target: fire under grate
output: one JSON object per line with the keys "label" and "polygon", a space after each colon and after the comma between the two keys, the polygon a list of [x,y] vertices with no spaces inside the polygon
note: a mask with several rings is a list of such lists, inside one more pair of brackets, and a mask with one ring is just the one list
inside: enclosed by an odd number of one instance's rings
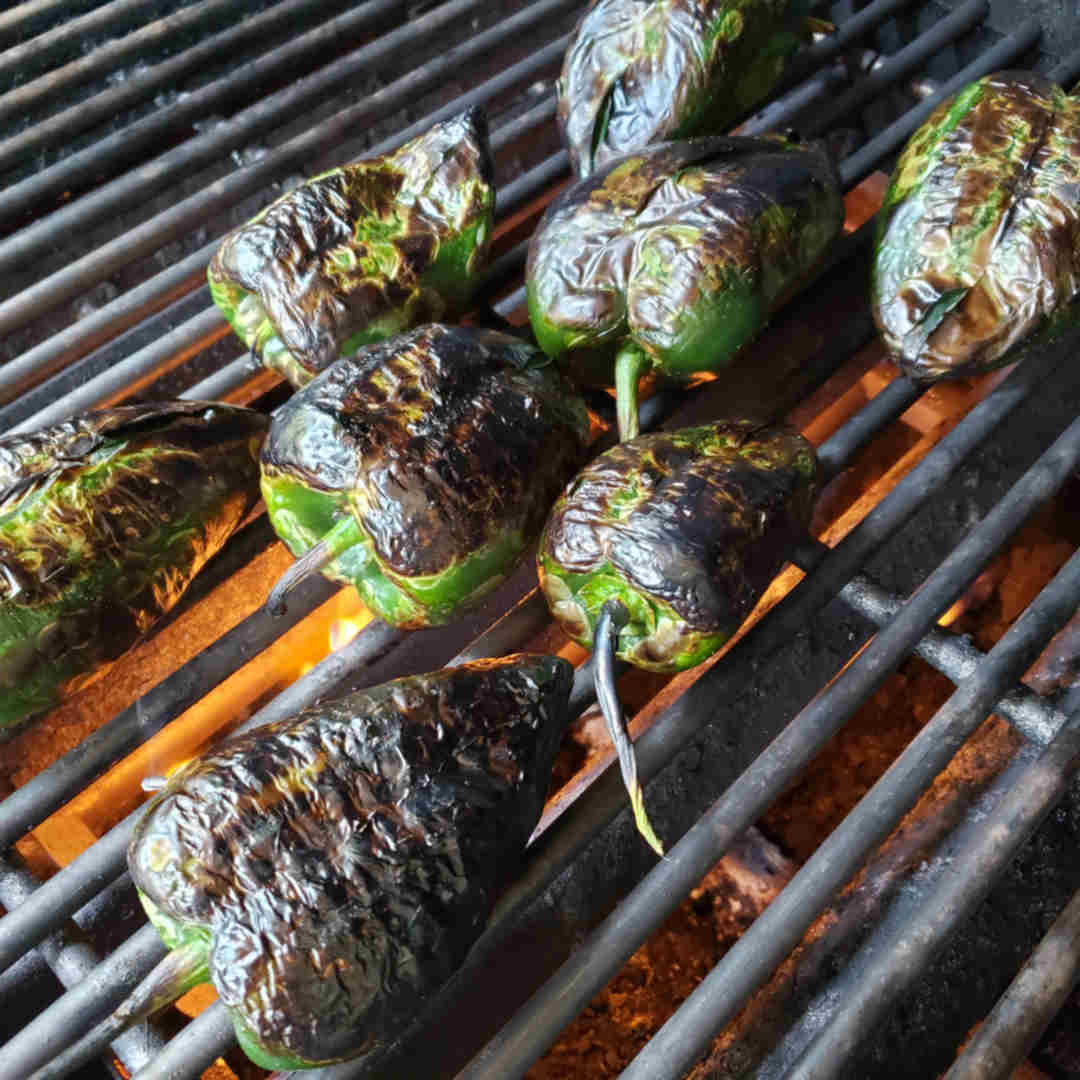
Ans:
{"label": "fire under grate", "polygon": [[[695,1064],[992,710],[1008,718],[1032,748],[956,834],[950,866],[929,869],[889,910],[848,969],[775,1048],[775,1075],[843,1076],[860,1046],[985,894],[1065,788],[1080,762],[1080,699],[1037,695],[1017,681],[1080,603],[1080,562],[1072,558],[988,655],[936,624],[1031,514],[1064,486],[1080,461],[1080,421],[1052,414],[1027,470],[1011,477],[941,563],[896,595],[865,570],[905,527],[933,512],[957,477],[1054,386],[1064,400],[1077,391],[1060,369],[1077,344],[1071,337],[987,383],[985,395],[834,545],[808,542],[793,561],[807,575],[708,671],[659,702],[637,744],[641,772],[666,814],[666,836],[684,836],[655,867],[627,830],[621,782],[609,767],[548,816],[520,875],[462,970],[380,1065],[380,1075],[520,1076],[909,653],[917,652],[959,685],[947,704],[626,1070],[631,1077],[679,1077]],[[360,5],[207,1],[168,7],[120,0],[92,9],[34,0],[0,14],[0,166],[7,186],[0,192],[0,338],[0,427],[18,431],[118,400],[175,394],[273,406],[281,391],[242,354],[211,305],[202,274],[219,237],[303,173],[390,147],[473,103],[488,107],[500,179],[497,244],[488,293],[499,313],[519,318],[527,234],[568,169],[553,130],[552,80],[580,5],[563,0],[505,6],[458,0],[436,6],[374,0]],[[985,72],[1034,62],[1067,86],[1080,74],[1080,57],[1057,58],[1050,28],[1033,20],[993,30],[984,0],[944,8],[878,0],[859,9],[840,2],[827,11],[838,32],[805,51],[786,90],[744,126],[749,132],[793,128],[850,147],[839,168],[847,191],[884,168],[938,100]],[[123,861],[134,810],[42,884],[12,854],[0,874],[0,995],[15,994],[21,972],[43,960],[69,990],[14,1034],[0,1052],[1,1075],[23,1077],[92,1028],[165,953],[156,933],[145,924],[101,958],[80,931],[132,921]],[[330,584],[308,581],[281,622],[256,610],[0,804],[0,835],[7,849],[333,597]],[[373,622],[249,717],[246,727],[288,715],[328,694],[448,662],[516,650],[543,632],[548,619],[525,568],[464,624],[409,637]],[[825,276],[773,328],[805,339],[798,376],[777,409],[792,411],[874,337],[864,295],[871,223],[846,236]],[[761,693],[762,676],[836,597],[880,632],[853,640],[844,671],[824,670],[785,723],[789,695]],[[129,1071],[141,1077],[196,1077],[235,1042],[223,1007],[211,1005],[172,1038],[145,1024],[111,1048]],[[1007,1076],[1069,990],[1070,979],[1053,991],[1018,988],[949,1075]],[[834,430],[818,449],[829,476],[838,476],[925,393],[905,378],[894,378]],[[689,755],[709,753],[732,720],[717,703],[737,703],[759,732],[690,796],[678,778]],[[184,603],[185,612],[273,545],[269,526],[258,518],[231,542]],[[687,395],[652,398],[642,426],[717,409],[724,396],[708,384]],[[1076,967],[1074,903],[1030,963]],[[521,966],[523,939],[550,934],[524,965],[535,994],[507,993],[507,966]],[[587,664],[574,685],[578,711],[591,705]],[[325,1079],[361,1075],[355,1063],[314,1072]],[[584,899],[599,874],[612,882]]]}

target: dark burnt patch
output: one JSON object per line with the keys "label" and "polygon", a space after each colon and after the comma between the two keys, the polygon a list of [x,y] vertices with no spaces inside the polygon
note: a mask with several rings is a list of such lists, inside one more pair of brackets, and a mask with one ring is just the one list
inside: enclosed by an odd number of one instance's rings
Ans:
{"label": "dark burnt patch", "polygon": [[555,507],[545,535],[545,553],[569,572],[587,573],[609,563],[619,576],[644,593],[672,607],[694,629],[711,632],[738,627],[788,557],[792,546],[805,532],[817,486],[805,474],[809,445],[797,433],[782,428],[752,432],[752,425],[734,426],[720,423],[711,429],[730,435],[730,446],[702,449],[701,429],[643,437],[615,448],[582,471],[572,491]]}
{"label": "dark burnt patch", "polygon": [[[514,529],[537,534],[549,507],[583,456],[585,434],[565,419],[564,400],[574,393],[540,356],[517,339],[492,331],[430,325],[339,361],[278,410],[264,453],[265,463],[299,478],[314,478],[321,490],[338,490],[348,496],[354,513],[372,540],[379,558],[392,570],[407,575],[437,573],[486,542]],[[519,359],[524,348],[537,366],[522,370]],[[327,469],[318,456],[329,450]]]}
{"label": "dark burnt patch", "polygon": [[447,979],[483,927],[500,883],[510,874],[538,817],[564,724],[573,669],[555,657],[512,657],[401,680],[330,703],[230,742],[184,769],[155,802],[136,828],[129,859],[137,885],[168,914],[212,929],[211,974],[224,1000],[268,1048],[312,1061],[361,1053],[398,1035],[425,996]]}
{"label": "dark burnt patch", "polygon": [[700,357],[699,370],[709,370],[731,359],[725,352],[712,361],[716,343],[694,337],[696,323],[685,319],[686,310],[730,290],[734,278],[743,278],[742,290],[760,307],[762,318],[803,276],[820,254],[822,237],[840,226],[842,209],[835,172],[819,146],[786,147],[771,138],[709,137],[663,145],[621,157],[573,186],[549,207],[531,243],[527,269],[533,318],[577,342],[569,352],[576,357],[599,347],[612,355],[628,337],[645,346],[659,370],[676,376],[689,368],[691,355]]}
{"label": "dark burnt patch", "polygon": [[[389,311],[402,307],[423,289],[419,279],[436,258],[441,241],[488,213],[493,169],[483,113],[472,110],[435,127],[383,158],[343,166],[282,196],[257,218],[228,235],[211,261],[210,280],[227,280],[258,296],[267,317],[290,353],[310,375],[336,360],[341,344]],[[401,254],[397,266],[388,270],[385,257],[375,258],[371,249],[382,245]],[[445,303],[432,315],[441,316]]]}
{"label": "dark burnt patch", "polygon": [[[227,516],[253,505],[258,496],[257,466],[252,451],[268,425],[265,417],[250,410],[181,402],[176,410],[167,405],[110,410],[29,435],[8,437],[0,448],[8,472],[9,494],[30,479],[46,481],[25,489],[34,514],[19,514],[19,504],[9,497],[5,513],[14,515],[0,532],[0,600],[14,600],[22,607],[61,602],[67,589],[99,572],[111,573],[110,600],[130,605],[142,629],[163,612],[160,601],[154,601],[157,570],[184,575],[184,559],[174,562],[160,550],[167,534],[187,517],[193,533],[185,547],[201,557],[209,537],[217,534],[214,518],[234,494],[239,504]],[[88,485],[88,472],[102,464],[109,474]],[[71,455],[74,448],[86,450],[80,459]]]}

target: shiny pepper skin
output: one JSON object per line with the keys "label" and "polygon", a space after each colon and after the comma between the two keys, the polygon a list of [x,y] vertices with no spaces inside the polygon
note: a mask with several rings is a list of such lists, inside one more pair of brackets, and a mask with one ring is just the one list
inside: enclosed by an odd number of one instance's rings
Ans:
{"label": "shiny pepper skin", "polygon": [[1051,320],[1076,317],[1067,310],[1080,285],[1080,102],[1041,75],[1021,71],[997,73],[976,81],[939,106],[909,142],[896,165],[880,216],[872,285],[874,318],[893,357],[906,374],[921,381],[980,373],[1016,359],[1013,347]]}
{"label": "shiny pepper skin", "polygon": [[468,307],[487,256],[494,210],[493,166],[484,113],[473,109],[435,126],[387,155],[338,167],[316,177],[281,198],[225,238],[207,270],[211,294],[233,329],[262,362],[299,388],[340,356],[417,324],[463,313]]}
{"label": "shiny pepper skin", "polygon": [[380,1051],[409,1025],[422,1003],[452,975],[484,927],[496,897],[514,871],[542,809],[557,748],[566,727],[573,668],[558,657],[518,655],[400,679],[314,708],[233,739],[175,773],[138,822],[129,850],[129,865],[144,904],[167,945],[198,949],[249,1058],[267,1069],[295,1069]]}
{"label": "shiny pepper skin", "polygon": [[584,458],[590,430],[586,406],[539,349],[501,332],[433,324],[367,348],[331,366],[277,410],[262,456],[263,492],[272,525],[297,557],[321,541],[332,543],[336,557],[323,572],[331,579],[354,585],[371,611],[396,627],[417,628],[450,622],[504,579],[539,533],[551,504]]}
{"label": "shiny pepper skin", "polygon": [[598,617],[607,600],[620,600],[630,614],[617,639],[616,655],[635,666],[662,672],[680,671],[706,660],[736,632],[806,531],[819,485],[819,469],[813,449],[799,433],[786,428],[761,428],[750,422],[721,421],[710,425],[641,436],[601,454],[575,478],[553,508],[539,546],[538,568],[542,589],[553,614],[571,638],[591,649]]}
{"label": "shiny pepper skin", "polygon": [[787,56],[809,37],[808,19],[789,16],[789,0],[593,0],[571,37],[557,89],[559,124],[577,176],[586,176],[616,156],[659,142],[705,134],[721,134],[767,95],[783,72]]}
{"label": "shiny pepper skin", "polygon": [[662,145],[619,159],[571,187],[548,208],[530,243],[526,280],[530,320],[539,345],[577,380],[617,387],[622,437],[636,435],[636,393],[638,378],[651,370],[677,380],[724,368],[763,328],[773,311],[803,284],[841,229],[844,213],[836,175],[822,151],[765,138],[709,137]]}
{"label": "shiny pepper skin", "polygon": [[23,720],[53,706],[97,679],[180,599],[190,582],[259,501],[258,452],[269,421],[259,412],[225,405],[177,401],[109,409],[75,418],[39,431],[0,438],[0,734],[7,734]]}

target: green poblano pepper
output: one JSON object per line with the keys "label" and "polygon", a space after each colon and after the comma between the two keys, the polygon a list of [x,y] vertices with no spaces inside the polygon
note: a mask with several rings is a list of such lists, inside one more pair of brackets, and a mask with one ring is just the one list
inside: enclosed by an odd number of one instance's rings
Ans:
{"label": "green poblano pepper", "polygon": [[559,124],[576,174],[584,177],[617,156],[658,142],[704,134],[723,134],[738,118],[766,97],[782,74],[786,59],[808,35],[815,21],[790,14],[790,0],[593,0],[572,36],[557,87]]}
{"label": "green poblano pepper", "polygon": [[890,352],[907,375],[920,380],[976,374],[1008,362],[1014,345],[1064,308],[1077,295],[1080,278],[1080,103],[1044,77],[1030,72],[1003,72],[976,81],[940,106],[910,140],[896,165],[880,216],[872,288],[874,316]]}
{"label": "green poblano pepper", "polygon": [[819,485],[819,469],[813,447],[793,429],[757,427],[753,422],[720,421],[710,425],[642,436],[609,449],[582,470],[553,508],[537,553],[540,582],[551,611],[571,638],[592,649],[598,620],[607,602],[617,599],[629,614],[617,637],[616,655],[639,667],[662,672],[682,671],[705,660],[721,647],[741,625],[806,531]]}
{"label": "green poblano pepper", "polygon": [[225,405],[177,401],[108,409],[78,417],[39,431],[0,438],[0,733],[7,734],[26,718],[50,708],[98,678],[164,614],[174,606],[198,571],[220,548],[259,500],[258,452],[269,421],[259,412]]}
{"label": "green poblano pepper", "polygon": [[762,329],[772,312],[804,282],[842,226],[844,211],[835,171],[819,148],[792,146],[770,138],[707,137],[659,146],[618,160],[571,187],[548,208],[530,243],[526,281],[531,324],[540,346],[580,380],[617,387],[620,437],[631,438],[637,433],[637,385],[648,370],[682,381],[697,373],[720,371]]}
{"label": "green poblano pepper", "polygon": [[541,529],[549,507],[583,459],[589,436],[589,418],[583,402],[539,349],[501,332],[432,324],[368,348],[331,366],[277,410],[262,454],[263,492],[272,525],[300,561],[272,595],[271,607],[304,574],[319,568],[331,579],[354,585],[371,611],[397,627],[416,628],[448,622],[503,580]]}
{"label": "green poblano pepper", "polygon": [[494,209],[493,165],[483,112],[472,108],[456,118],[440,123],[388,155],[331,169],[277,200],[250,222],[227,235],[207,270],[212,296],[239,337],[268,366],[299,387],[337,358],[417,324],[463,313],[469,305],[488,253]]}
{"label": "green poblano pepper", "polygon": [[309,710],[231,740],[180,770],[147,808],[128,849],[130,871],[152,920],[176,958],[150,976],[126,1012],[130,1020],[209,977],[231,1015],[242,1047],[252,1060],[269,1070],[301,1068],[379,1051],[407,1028],[423,1002],[451,976],[482,931],[500,888],[512,874],[541,813],[556,752],[567,724],[572,667],[558,657],[518,655],[397,680]]}

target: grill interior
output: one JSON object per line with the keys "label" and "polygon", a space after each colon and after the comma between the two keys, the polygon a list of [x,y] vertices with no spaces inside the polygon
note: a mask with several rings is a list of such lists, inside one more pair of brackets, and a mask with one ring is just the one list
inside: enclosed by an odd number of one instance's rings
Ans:
{"label": "grill interior", "polygon": [[[316,1070],[317,1076],[521,1076],[729,850],[750,861],[755,825],[828,741],[914,652],[959,685],[905,752],[625,1070],[633,1078],[680,1077],[713,1047],[711,1075],[922,1076],[946,1069],[960,1039],[1006,988],[965,953],[953,981],[923,978],[949,937],[1029,852],[1028,835],[1065,794],[1080,759],[1080,697],[1053,682],[1032,689],[1018,680],[1080,603],[1080,562],[1068,560],[989,654],[937,623],[1047,502],[1076,502],[1080,377],[1067,370],[1080,330],[1029,354],[1015,369],[925,392],[884,364],[865,299],[873,216],[897,150],[939,100],[984,72],[1033,66],[1070,86],[1080,72],[1073,25],[1049,7],[1026,19],[1008,5],[842,1],[817,10],[838,28],[798,57],[783,91],[742,125],[747,133],[788,128],[827,140],[840,159],[850,226],[822,277],[789,306],[725,380],[649,399],[642,424],[674,426],[727,414],[793,419],[815,442],[832,483],[815,529],[737,641],[708,667],[667,681],[627,678],[649,808],[670,851],[658,864],[633,832],[611,756],[597,753],[551,800],[523,868],[461,972],[379,1060]],[[27,430],[100,405],[174,395],[274,407],[286,390],[251,362],[210,303],[204,268],[220,237],[303,177],[352,158],[380,153],[471,104],[487,108],[497,162],[499,224],[486,297],[502,316],[524,322],[521,276],[529,233],[569,173],[554,127],[553,81],[581,3],[322,1],[71,4],[32,0],[0,11],[0,430]],[[550,625],[529,562],[463,623],[410,636],[368,620],[355,599],[318,578],[301,586],[282,621],[260,610],[271,580],[290,560],[257,515],[198,579],[180,608],[105,681],[2,750],[12,789],[1,803],[0,996],[7,1008],[0,1074],[25,1077],[102,1019],[165,952],[140,913],[122,862],[144,778],[178,764],[223,730],[284,716],[327,695],[468,658],[543,647],[583,660]],[[143,1025],[100,1052],[140,1077],[195,1077],[224,1055],[238,1063],[225,1009],[214,1003],[178,1030],[175,1015]],[[956,826],[926,842],[933,858],[893,858],[899,822],[993,709],[1024,741],[932,818],[922,805],[904,827]],[[1008,1076],[1059,1007],[1073,979],[1061,991],[1016,989],[1019,1004],[987,1023],[951,1076]],[[1075,870],[1050,858],[1027,930],[1030,950],[1059,909],[1064,921],[1031,962],[1076,975]],[[842,948],[812,929],[824,912],[856,912]],[[913,1002],[932,1001],[937,1040],[911,1046]],[[815,977],[772,975],[794,947],[818,957]],[[1062,829],[1080,816],[1075,785],[1057,813]],[[585,663],[574,687],[579,712],[592,704]],[[844,908],[833,897],[870,860]]]}

